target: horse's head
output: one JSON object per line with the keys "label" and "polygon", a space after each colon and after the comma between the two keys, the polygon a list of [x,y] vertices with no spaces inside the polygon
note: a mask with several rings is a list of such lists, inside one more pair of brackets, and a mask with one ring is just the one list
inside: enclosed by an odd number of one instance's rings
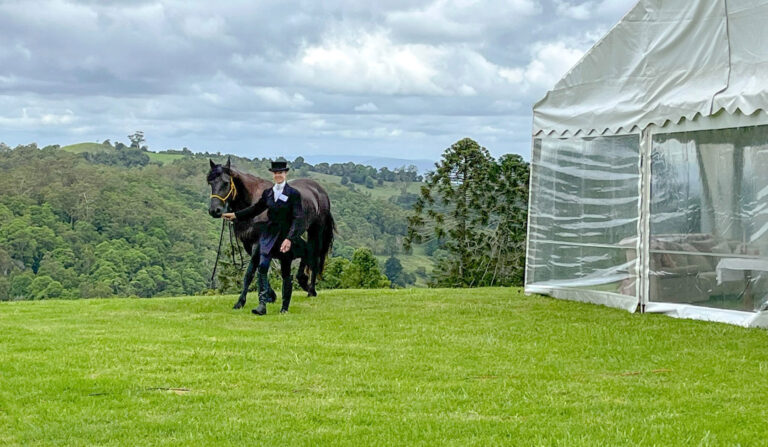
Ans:
{"label": "horse's head", "polygon": [[209,159],[211,169],[207,175],[207,179],[208,183],[211,187],[211,195],[209,209],[209,213],[212,217],[219,218],[224,211],[228,209],[228,202],[236,197],[237,192],[232,175],[230,160],[228,159],[226,165],[218,165]]}

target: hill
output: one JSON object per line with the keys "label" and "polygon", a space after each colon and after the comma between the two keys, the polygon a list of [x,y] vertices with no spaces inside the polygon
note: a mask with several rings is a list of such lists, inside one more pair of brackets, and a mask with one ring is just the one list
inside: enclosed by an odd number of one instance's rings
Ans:
{"label": "hill", "polygon": [[314,164],[325,162],[330,164],[352,162],[359,164],[372,166],[378,169],[385,167],[392,169],[414,165],[420,173],[425,173],[434,169],[435,160],[423,159],[405,159],[389,157],[378,157],[366,155],[309,155],[304,157],[307,162]]}
{"label": "hill", "polygon": [[272,304],[265,318],[229,309],[236,296],[0,303],[0,445],[350,445],[558,445],[577,446],[644,445],[762,445],[765,437],[764,365],[768,364],[768,332],[653,315],[641,316],[599,306],[523,295],[519,289],[496,288],[467,290],[331,291],[311,300],[298,296],[287,315],[277,314],[278,304]]}
{"label": "hill", "polygon": [[84,142],[65,146],[61,147],[61,150],[72,153],[97,153],[110,152],[115,150],[111,145],[106,145],[99,143]]}
{"label": "hill", "polygon": [[[61,147],[62,151],[78,154],[98,154],[113,153],[117,150],[113,146],[99,143],[84,142]],[[159,164],[163,164],[184,158],[185,154],[167,152],[167,151],[156,152],[150,151],[143,152],[148,156],[150,160]]]}
{"label": "hill", "polygon": [[[210,187],[205,183],[209,157],[221,162],[226,156],[172,152],[157,154],[168,157],[164,164],[150,162],[146,151],[86,143],[64,148],[55,146],[40,149],[33,145],[0,151],[0,188],[9,192],[0,196],[0,300],[128,296],[148,297],[203,293],[207,289],[215,258],[221,222],[207,215]],[[408,274],[430,262],[423,254],[405,255],[402,251],[402,239],[406,230],[407,206],[390,199],[399,197],[399,185],[386,181],[378,190],[355,184],[342,185],[339,176],[310,172],[326,188],[331,198],[338,231],[334,245],[333,255],[351,259],[356,248],[367,247],[379,256],[399,255]],[[229,262],[228,244],[224,244],[222,267],[217,272],[222,291],[233,292],[242,284],[242,272]],[[268,161],[233,158],[235,164],[246,171],[264,175]],[[417,284],[425,285],[424,274],[417,278]],[[89,152],[99,145],[100,152]]]}

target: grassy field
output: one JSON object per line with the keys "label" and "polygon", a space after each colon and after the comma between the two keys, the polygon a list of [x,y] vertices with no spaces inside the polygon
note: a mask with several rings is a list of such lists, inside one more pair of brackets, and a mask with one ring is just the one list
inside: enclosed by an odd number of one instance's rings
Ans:
{"label": "grassy field", "polygon": [[[98,153],[116,150],[112,147],[97,143],[85,142],[62,147],[61,150],[73,153],[83,153],[87,152],[92,153]],[[169,163],[177,159],[184,158],[183,154],[168,153],[164,152],[160,153],[148,151],[146,153],[149,157],[151,161],[162,163],[162,164]]]}
{"label": "grassy field", "polygon": [[[386,201],[393,197],[400,195],[402,191],[400,184],[396,182],[384,182],[380,187],[377,183],[372,189],[366,188],[364,185],[354,184],[355,189],[365,194],[369,194],[372,198]],[[341,176],[332,175],[314,172],[309,172],[308,177],[316,180],[322,184],[341,184]],[[407,186],[407,192],[413,194],[419,194],[423,183],[421,182],[413,182]]]}
{"label": "grassy field", "polygon": [[161,164],[170,163],[175,160],[184,158],[185,156],[184,154],[166,153],[167,152],[159,153],[150,151],[145,153],[149,156],[151,161],[156,162],[163,163]]}
{"label": "grassy field", "polygon": [[73,153],[86,153],[84,152],[94,153],[105,152],[115,150],[110,146],[106,146],[100,143],[84,142],[61,147],[61,150]]}
{"label": "grassy field", "polygon": [[278,304],[270,305],[268,316],[258,318],[246,311],[232,311],[233,296],[0,303],[0,445],[566,445],[766,445],[768,408],[764,397],[768,364],[768,332],[650,315],[637,315],[597,306],[522,295],[518,289],[323,291],[318,299],[297,298],[288,315],[277,314]]}

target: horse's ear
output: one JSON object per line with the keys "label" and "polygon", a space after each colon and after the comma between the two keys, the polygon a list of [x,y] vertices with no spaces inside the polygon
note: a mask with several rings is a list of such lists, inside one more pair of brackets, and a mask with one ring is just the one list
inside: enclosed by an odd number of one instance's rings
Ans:
{"label": "horse's ear", "polygon": [[226,167],[227,170],[229,170],[231,165],[230,157],[228,157]]}
{"label": "horse's ear", "polygon": [[212,159],[209,159],[210,166],[212,170],[216,168],[216,165]]}

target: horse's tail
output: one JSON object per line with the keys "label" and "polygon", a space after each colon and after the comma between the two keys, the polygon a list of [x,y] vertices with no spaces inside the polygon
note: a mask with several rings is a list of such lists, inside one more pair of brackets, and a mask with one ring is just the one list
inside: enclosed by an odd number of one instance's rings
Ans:
{"label": "horse's tail", "polygon": [[318,256],[318,275],[322,274],[327,256],[329,255],[333,244],[335,228],[335,222],[333,217],[329,210],[325,218],[321,232],[320,244]]}

